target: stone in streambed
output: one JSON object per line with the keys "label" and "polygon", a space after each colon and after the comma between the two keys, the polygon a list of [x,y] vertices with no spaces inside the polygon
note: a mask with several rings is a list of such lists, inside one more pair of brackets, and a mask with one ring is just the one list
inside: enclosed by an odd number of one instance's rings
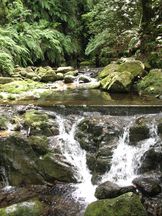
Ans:
{"label": "stone in streambed", "polygon": [[72,75],[65,75],[64,79],[64,83],[73,83],[75,79],[76,78]]}
{"label": "stone in streambed", "polygon": [[129,133],[129,137],[130,143],[128,144],[133,145],[142,140],[149,138],[149,129],[147,125],[146,119],[142,117],[138,119],[137,119],[135,123],[131,128],[130,126]]}
{"label": "stone in streambed", "polygon": [[109,181],[107,181],[99,185],[96,189],[95,194],[96,198],[100,199],[104,199],[113,198],[117,197],[125,193],[131,192],[135,192],[135,187],[131,186],[121,187],[114,183]]}
{"label": "stone in streambed", "polygon": [[56,74],[57,73],[61,73],[59,72],[63,73],[66,73],[70,71],[74,71],[74,68],[70,66],[66,66],[68,67],[61,67],[57,68]]}
{"label": "stone in streambed", "polygon": [[150,177],[137,177],[139,178],[135,178],[132,182],[141,193],[146,196],[155,196],[161,192],[161,186],[158,184],[160,183],[157,179]]}
{"label": "stone in streambed", "polygon": [[125,194],[120,196],[116,198],[110,199],[105,199],[94,202],[90,204],[89,205],[86,210],[84,214],[84,216],[147,216],[147,214],[140,200],[139,196],[131,193],[127,193]]}

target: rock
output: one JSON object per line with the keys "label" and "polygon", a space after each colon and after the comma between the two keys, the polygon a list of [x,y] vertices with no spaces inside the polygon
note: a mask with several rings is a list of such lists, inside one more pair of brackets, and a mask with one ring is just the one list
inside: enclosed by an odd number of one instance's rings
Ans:
{"label": "rock", "polygon": [[157,179],[150,177],[139,177],[135,178],[132,182],[141,193],[146,196],[155,196],[161,192],[161,188],[159,184],[160,183]]}
{"label": "rock", "polygon": [[135,60],[131,60],[120,64],[117,63],[113,63],[107,66],[100,72],[98,76],[101,80],[101,86],[104,90],[108,90],[112,92],[129,92],[135,78],[139,76],[139,77],[142,76],[144,70],[144,66],[141,61]]}
{"label": "rock", "polygon": [[9,83],[1,85],[0,86],[0,92],[4,92],[14,94],[20,94],[20,93],[29,91],[35,89],[43,87],[43,84],[41,83],[30,80],[25,80],[21,81],[16,81]]}
{"label": "rock", "polygon": [[158,120],[158,127],[157,125],[158,130],[158,134],[161,134],[162,136],[162,118]]}
{"label": "rock", "polygon": [[91,82],[91,78],[85,75],[81,75],[79,78],[79,83],[87,83]]}
{"label": "rock", "polygon": [[150,71],[138,84],[138,86],[137,84],[139,94],[149,94],[147,95],[156,94],[162,94],[162,69],[154,69]]}
{"label": "rock", "polygon": [[38,216],[43,215],[45,213],[44,206],[40,201],[36,200],[31,200],[29,201],[28,201],[12,205],[8,207],[0,209],[0,215],[7,216],[15,215],[16,216],[26,216],[24,215]]}
{"label": "rock", "polygon": [[61,72],[62,73],[66,73],[70,71],[74,71],[74,68],[70,66],[66,66],[68,67],[61,67],[57,68],[57,71],[55,72],[60,73]]}
{"label": "rock", "polygon": [[96,188],[95,194],[96,198],[100,199],[104,199],[113,198],[117,197],[125,193],[131,192],[135,192],[135,188],[133,186],[121,187],[114,183],[109,181],[107,181],[103,183]]}
{"label": "rock", "polygon": [[73,83],[75,79],[75,77],[71,75],[65,75],[64,80],[65,83]]}
{"label": "rock", "polygon": [[41,81],[44,82],[55,82],[57,80],[59,80],[57,79],[61,77],[59,75],[58,77],[55,71],[51,69],[52,70],[48,70],[45,74],[41,76]]}
{"label": "rock", "polygon": [[6,138],[0,138],[0,150],[1,148],[0,157],[0,166],[4,167],[6,171],[6,175],[11,186],[29,185],[34,184],[36,185],[41,184],[51,183],[53,184],[55,180],[63,181],[68,182],[72,182],[76,181],[74,177],[72,165],[68,164],[65,160],[61,154],[55,153],[49,148],[48,144],[47,144],[44,139],[45,147],[42,143],[38,145],[38,141],[42,139],[40,138],[38,139],[31,137],[28,139],[17,135],[13,135]]}
{"label": "rock", "polygon": [[[24,124],[26,128],[28,131],[28,136],[31,135],[43,135],[47,136],[58,135],[58,126],[55,122],[50,120],[47,114],[43,113],[39,111],[33,110],[28,110],[24,115]],[[57,128],[54,128],[54,124],[55,126]]]}
{"label": "rock", "polygon": [[110,199],[100,200],[89,204],[85,212],[84,216],[126,216],[147,216],[147,214],[142,204],[141,204],[139,196],[131,193],[127,193],[116,198]]}
{"label": "rock", "polygon": [[31,146],[34,152],[39,156],[47,154],[49,151],[49,145],[47,137],[45,136],[39,135],[41,136],[30,136],[28,139],[29,143]]}
{"label": "rock", "polygon": [[134,145],[138,142],[145,139],[149,138],[149,129],[146,123],[147,123],[146,120],[146,118],[145,120],[142,116],[141,118],[137,119],[135,123],[131,128],[130,126],[129,133],[129,137],[130,143],[128,144],[133,145]]}
{"label": "rock", "polygon": [[55,180],[59,180],[59,181],[71,183],[72,182],[77,182],[77,181],[74,176],[73,170],[71,165],[66,162],[61,155],[54,155],[53,153],[49,153],[42,157],[41,158],[38,163],[39,168],[45,175],[48,182],[53,182],[53,184]]}
{"label": "rock", "polygon": [[65,74],[66,75],[77,76],[78,74],[78,70],[73,70],[75,71],[70,71]]}
{"label": "rock", "polygon": [[3,115],[1,115],[0,118],[0,130],[7,130],[9,121],[7,117]]}
{"label": "rock", "polygon": [[139,174],[149,172],[153,170],[153,171],[158,170],[162,170],[162,152],[155,151],[155,149],[151,148],[149,150],[145,152],[141,159],[141,164],[138,170],[138,172]]}
{"label": "rock", "polygon": [[87,83],[82,83],[77,86],[77,89],[96,89],[100,87],[100,82],[94,81]]}
{"label": "rock", "polygon": [[0,84],[4,84],[9,83],[14,81],[14,78],[8,77],[0,77]]}
{"label": "rock", "polygon": [[118,138],[122,130],[119,126],[116,120],[113,120],[107,117],[103,116],[90,116],[92,117],[87,117],[79,123],[79,124],[76,131],[75,137],[78,141],[80,143],[81,147],[87,151],[87,164],[89,168],[93,173],[95,176],[95,173],[102,174],[110,169],[111,165],[111,162],[113,151],[116,146],[118,142]]}

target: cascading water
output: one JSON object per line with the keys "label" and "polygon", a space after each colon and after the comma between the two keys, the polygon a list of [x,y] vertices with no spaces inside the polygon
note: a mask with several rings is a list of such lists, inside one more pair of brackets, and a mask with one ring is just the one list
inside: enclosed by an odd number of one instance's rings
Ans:
{"label": "cascading water", "polygon": [[81,149],[80,145],[76,139],[75,141],[75,134],[76,128],[79,123],[83,118],[81,117],[75,116],[74,118],[74,122],[69,131],[67,131],[65,126],[66,124],[66,120],[63,116],[57,115],[57,121],[59,125],[59,134],[57,138],[60,142],[60,145],[61,151],[64,156],[69,163],[75,167],[75,175],[79,183],[75,185],[76,189],[74,193],[73,194],[74,197],[80,201],[87,203],[91,202],[95,200],[94,194],[95,190],[95,186],[92,185],[91,180],[91,175],[89,169],[87,168],[86,161],[86,151],[82,149]]}
{"label": "cascading water", "polygon": [[102,178],[101,182],[104,182],[108,180],[116,183],[120,185],[121,186],[126,186],[131,184],[133,179],[138,176],[137,175],[137,171],[139,166],[141,162],[141,159],[144,154],[150,147],[155,145],[157,142],[158,137],[157,132],[157,128],[155,124],[155,118],[148,126],[150,133],[150,138],[147,139],[140,142],[138,146],[133,146],[129,145],[129,130],[135,121],[137,117],[136,116],[131,118],[130,123],[124,128],[124,132],[122,136],[119,138],[119,142],[116,149],[115,149],[113,154],[112,163],[110,171],[105,174]]}

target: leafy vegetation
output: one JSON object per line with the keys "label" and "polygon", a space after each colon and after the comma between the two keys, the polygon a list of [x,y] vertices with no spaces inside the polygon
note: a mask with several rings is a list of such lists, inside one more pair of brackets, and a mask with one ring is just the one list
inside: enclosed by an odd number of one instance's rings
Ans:
{"label": "leafy vegetation", "polygon": [[0,71],[2,75],[11,75],[15,65],[25,66],[30,65],[49,65],[56,66],[66,64],[77,64],[81,61],[89,58],[98,65],[104,65],[109,63],[112,59],[124,56],[130,56],[136,54],[136,56],[146,56],[151,64],[161,67],[161,61],[162,27],[160,22],[162,17],[162,4],[160,0],[134,0],[130,1],[124,0],[109,1],[105,0],[41,0],[43,1],[35,0],[0,0]]}

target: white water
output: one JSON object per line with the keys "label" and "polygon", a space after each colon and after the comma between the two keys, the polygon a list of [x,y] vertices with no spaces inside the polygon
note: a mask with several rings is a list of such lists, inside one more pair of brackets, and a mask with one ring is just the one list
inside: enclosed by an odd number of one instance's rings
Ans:
{"label": "white water", "polygon": [[74,172],[77,179],[79,183],[75,185],[76,189],[73,195],[77,200],[87,203],[93,202],[96,198],[94,196],[95,189],[96,187],[92,185],[91,181],[91,177],[92,177],[88,168],[87,169],[86,160],[86,151],[82,149],[81,149],[80,145],[75,139],[75,134],[76,128],[79,123],[83,118],[81,117],[74,117],[74,122],[69,131],[67,131],[65,127],[66,123],[66,119],[63,116],[57,115],[57,121],[59,125],[59,131],[60,133],[57,138],[59,139],[60,143],[61,151],[64,156],[68,162],[74,166],[75,168]]}
{"label": "white water", "polygon": [[119,138],[119,142],[116,149],[114,151],[110,171],[104,174],[101,181],[102,183],[108,180],[116,183],[121,186],[127,186],[132,184],[132,180],[136,177],[137,177],[137,169],[141,162],[141,159],[145,152],[149,150],[150,146],[154,146],[156,144],[158,135],[157,134],[157,129],[155,123],[155,121],[148,125],[150,133],[150,138],[142,141],[136,146],[133,146],[129,145],[129,130],[136,118],[137,117],[132,117],[129,124],[124,129],[124,134]]}

